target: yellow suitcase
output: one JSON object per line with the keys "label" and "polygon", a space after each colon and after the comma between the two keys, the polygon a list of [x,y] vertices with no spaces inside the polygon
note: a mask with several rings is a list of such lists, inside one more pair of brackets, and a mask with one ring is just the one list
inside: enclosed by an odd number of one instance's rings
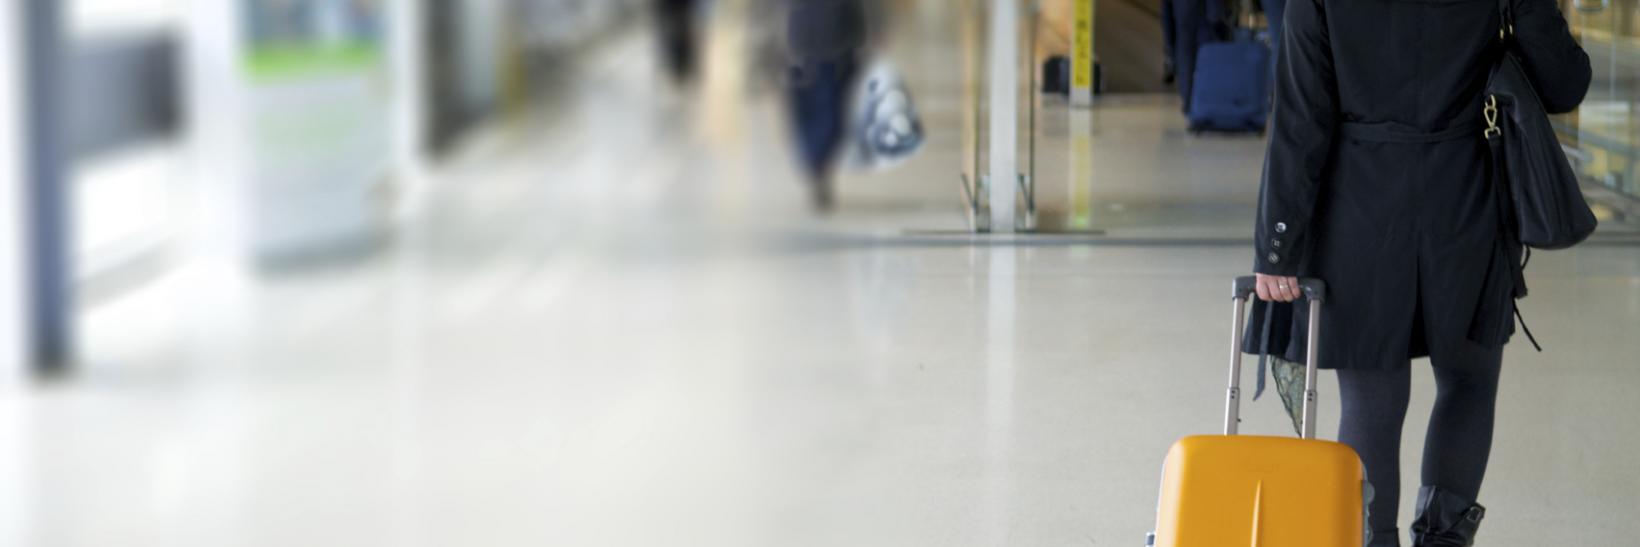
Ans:
{"label": "yellow suitcase", "polygon": [[1253,291],[1253,277],[1242,277],[1234,283],[1235,318],[1224,434],[1183,437],[1170,449],[1164,466],[1156,527],[1148,543],[1158,547],[1359,547],[1364,544],[1362,466],[1356,453],[1345,444],[1315,439],[1315,385],[1320,309],[1325,297],[1325,283],[1312,279],[1300,280],[1309,306],[1309,331],[1301,438],[1238,435],[1242,329],[1247,303]]}

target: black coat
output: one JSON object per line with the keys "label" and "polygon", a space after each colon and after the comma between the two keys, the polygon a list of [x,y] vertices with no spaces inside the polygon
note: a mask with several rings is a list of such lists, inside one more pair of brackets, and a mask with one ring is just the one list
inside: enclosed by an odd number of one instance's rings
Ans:
{"label": "black coat", "polygon": [[[1322,317],[1322,368],[1385,369],[1404,366],[1408,359],[1429,355],[1431,345],[1475,343],[1501,346],[1513,332],[1512,282],[1508,273],[1508,254],[1519,250],[1500,243],[1499,221],[1483,134],[1483,91],[1491,66],[1500,53],[1497,0],[1295,0],[1289,3],[1276,69],[1275,102],[1255,233],[1255,272],[1320,277],[1330,285],[1328,308]],[[1590,64],[1553,0],[1514,0],[1516,47],[1546,107],[1553,112],[1568,112],[1581,102],[1591,79]],[[1303,359],[1303,340],[1306,309],[1277,306],[1271,347],[1294,361]]]}

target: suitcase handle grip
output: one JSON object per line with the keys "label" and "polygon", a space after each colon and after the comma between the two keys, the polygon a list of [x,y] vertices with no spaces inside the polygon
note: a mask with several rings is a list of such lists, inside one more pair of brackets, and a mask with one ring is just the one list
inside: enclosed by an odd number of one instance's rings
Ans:
{"label": "suitcase handle grip", "polygon": [[[1326,298],[1327,287],[1325,282],[1317,278],[1299,278],[1299,288],[1303,293],[1306,300],[1324,302]],[[1236,278],[1233,285],[1233,298],[1240,299],[1247,299],[1252,297],[1256,290],[1256,276],[1242,276]]]}
{"label": "suitcase handle grip", "polygon": [[[1316,437],[1316,391],[1318,364],[1321,309],[1326,296],[1326,285],[1321,279],[1303,278],[1298,282],[1308,304],[1308,323],[1306,347],[1305,381],[1301,438],[1312,439]],[[1241,358],[1242,337],[1246,319],[1246,307],[1254,292],[1255,276],[1243,276],[1235,279],[1233,285],[1234,310],[1230,370],[1226,401],[1224,431],[1225,435],[1236,435],[1239,427]]]}

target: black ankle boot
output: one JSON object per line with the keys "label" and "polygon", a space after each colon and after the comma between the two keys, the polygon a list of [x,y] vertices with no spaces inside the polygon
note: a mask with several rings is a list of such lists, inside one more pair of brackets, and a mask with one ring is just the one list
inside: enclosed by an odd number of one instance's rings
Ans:
{"label": "black ankle boot", "polygon": [[1414,547],[1472,547],[1480,523],[1485,515],[1485,508],[1459,496],[1433,486],[1423,486],[1419,492],[1415,518],[1410,527],[1410,533]]}

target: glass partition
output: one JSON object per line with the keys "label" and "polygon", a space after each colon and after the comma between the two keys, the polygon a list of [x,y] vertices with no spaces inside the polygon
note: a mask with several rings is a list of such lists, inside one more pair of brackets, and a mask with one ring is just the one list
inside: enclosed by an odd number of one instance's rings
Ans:
{"label": "glass partition", "polygon": [[1019,25],[1013,37],[1018,43],[1014,84],[1018,86],[1016,146],[1017,176],[1007,181],[990,181],[990,96],[991,60],[989,49],[992,0],[963,0],[960,24],[963,52],[963,155],[961,175],[964,201],[969,213],[970,228],[978,232],[992,231],[989,193],[992,184],[1014,185],[1015,191],[1014,231],[1027,232],[1036,230],[1035,176],[1037,153],[1037,73],[1040,61],[1035,45],[1040,26],[1041,1],[1033,0],[1018,0]]}
{"label": "glass partition", "polygon": [[1586,99],[1578,111],[1557,120],[1573,162],[1585,179],[1586,187],[1604,219],[1630,225],[1640,219],[1640,0],[1569,0],[1562,5],[1567,20],[1590,56],[1593,72],[1591,87]]}
{"label": "glass partition", "polygon": [[986,0],[962,0],[962,15],[959,19],[963,53],[963,151],[961,175],[964,202],[967,208],[970,228],[976,231],[989,231],[988,126],[988,86],[989,71],[987,46],[988,42],[989,4]]}

